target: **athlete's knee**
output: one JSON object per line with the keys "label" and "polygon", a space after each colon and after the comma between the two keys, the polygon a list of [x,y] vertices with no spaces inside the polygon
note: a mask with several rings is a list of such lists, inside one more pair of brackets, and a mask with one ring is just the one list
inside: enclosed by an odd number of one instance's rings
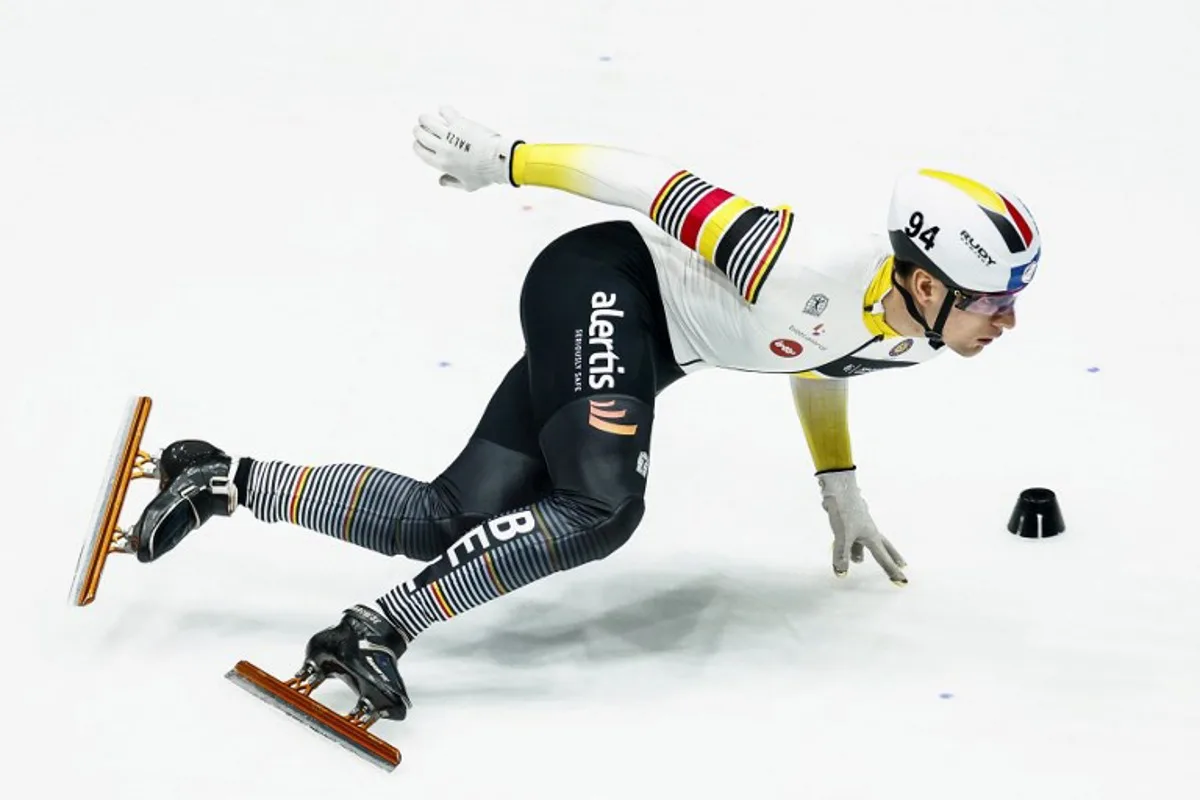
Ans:
{"label": "athlete's knee", "polygon": [[611,555],[628,542],[641,521],[645,510],[644,500],[641,496],[629,498],[621,504],[602,522],[594,530],[596,554],[595,559],[602,559]]}
{"label": "athlete's knee", "polygon": [[541,507],[540,512],[547,521],[553,542],[551,546],[556,556],[553,566],[558,569],[568,569],[609,557],[629,541],[643,516],[645,507],[641,495],[630,496],[614,504],[609,500],[586,496],[571,492],[556,491]]}
{"label": "athlete's knee", "polygon": [[649,442],[653,412],[652,405],[632,396],[613,394],[581,398],[560,409],[543,428],[539,437],[555,492],[555,499],[565,517],[574,517],[572,528],[577,532],[564,548],[571,563],[581,563],[609,556],[628,541],[643,517]]}

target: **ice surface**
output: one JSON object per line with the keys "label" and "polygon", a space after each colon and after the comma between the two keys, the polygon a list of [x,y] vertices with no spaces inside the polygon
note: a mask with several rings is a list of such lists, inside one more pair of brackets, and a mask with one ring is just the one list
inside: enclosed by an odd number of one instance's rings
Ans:
{"label": "ice surface", "polygon": [[[233,0],[200,3],[0,1],[0,395],[6,519],[4,776],[13,796],[228,798],[727,798],[1194,798],[1200,771],[1200,529],[1195,520],[1195,250],[1200,14],[1195,3],[768,2],[747,4],[642,0],[417,3]],[[531,140],[602,142],[665,155],[763,204],[790,203],[807,231],[879,231],[896,171],[929,165],[1008,183],[1036,213],[1046,253],[1015,330],[980,357],[856,379],[851,400],[859,478],[877,521],[910,562],[910,587],[897,589],[870,563],[836,582],[828,565],[829,533],[784,379],[740,374],[701,373],[668,390],[659,403],[646,520],[612,559],[543,582],[428,631],[404,659],[415,706],[409,722],[376,726],[406,760],[389,776],[236,689],[222,676],[241,657],[282,675],[295,668],[309,635],[418,569],[299,529],[259,524],[247,513],[215,522],[156,565],[111,559],[93,606],[73,609],[63,601],[116,423],[128,395],[153,396],[148,443],[203,436],[237,453],[311,464],[352,459],[429,479],[457,453],[493,387],[522,349],[515,309],[524,267],[546,240],[574,225],[627,213],[539,189],[451,193],[408,150],[416,114],[447,102],[488,125]],[[1003,529],[1018,491],[1039,484],[1057,490],[1069,530],[1054,541],[1024,542]],[[324,700],[349,707],[350,694],[330,685]]]}

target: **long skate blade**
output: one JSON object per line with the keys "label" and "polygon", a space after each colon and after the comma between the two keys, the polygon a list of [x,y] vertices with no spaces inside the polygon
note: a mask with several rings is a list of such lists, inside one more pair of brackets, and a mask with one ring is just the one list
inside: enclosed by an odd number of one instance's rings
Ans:
{"label": "long skate blade", "polygon": [[228,679],[262,700],[370,762],[390,772],[400,763],[401,756],[396,748],[340,715],[244,660],[239,662],[225,675]]}
{"label": "long skate blade", "polygon": [[92,527],[80,551],[72,584],[70,597],[73,605],[82,607],[92,602],[96,595],[99,581],[112,545],[119,518],[131,480],[151,407],[151,398],[139,396],[130,400],[110,456],[109,467],[93,516]]}

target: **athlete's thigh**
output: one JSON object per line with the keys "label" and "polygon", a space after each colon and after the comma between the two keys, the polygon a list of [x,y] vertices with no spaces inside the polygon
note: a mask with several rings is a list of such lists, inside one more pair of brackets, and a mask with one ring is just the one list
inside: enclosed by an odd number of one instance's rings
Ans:
{"label": "athlete's thigh", "polygon": [[535,260],[525,280],[521,300],[522,326],[525,338],[533,415],[540,430],[558,409],[577,400],[600,395],[621,395],[636,398],[652,407],[656,393],[655,352],[658,345],[649,298],[628,266],[631,260],[650,256],[635,229],[624,222],[598,224],[573,231],[550,243]]}
{"label": "athlete's thigh", "polygon": [[523,357],[512,366],[491,397],[471,437],[459,455],[434,482],[438,488],[457,508],[470,515],[492,515],[530,502],[545,494],[549,487],[546,465],[539,446],[530,392],[529,369],[527,360]]}

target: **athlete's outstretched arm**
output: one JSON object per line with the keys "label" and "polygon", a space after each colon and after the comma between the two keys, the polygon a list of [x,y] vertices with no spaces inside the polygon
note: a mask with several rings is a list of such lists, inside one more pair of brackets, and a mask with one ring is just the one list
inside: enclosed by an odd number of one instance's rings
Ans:
{"label": "athlete's outstretched arm", "polygon": [[495,183],[551,188],[642,213],[676,239],[702,256],[728,277],[747,301],[754,304],[790,233],[794,216],[788,207],[769,209],[707,182],[687,170],[661,158],[616,147],[582,144],[541,144],[510,140],[444,107],[438,114],[423,114],[414,133],[414,151],[427,163],[445,172],[440,183],[470,191]]}
{"label": "athlete's outstretched arm", "polygon": [[812,456],[822,495],[822,504],[827,513],[834,535],[832,567],[837,576],[846,576],[851,562],[858,563],[864,560],[864,550],[868,550],[894,583],[904,585],[908,582],[902,570],[906,565],[901,555],[877,529],[857,485],[856,470],[851,451],[847,409],[847,380],[808,378],[801,374],[790,376],[793,398]]}
{"label": "athlete's outstretched arm", "polygon": [[794,405],[803,429],[817,474],[832,471],[850,469],[854,467],[848,421],[847,380],[809,378],[802,375],[794,375],[790,378]]}

